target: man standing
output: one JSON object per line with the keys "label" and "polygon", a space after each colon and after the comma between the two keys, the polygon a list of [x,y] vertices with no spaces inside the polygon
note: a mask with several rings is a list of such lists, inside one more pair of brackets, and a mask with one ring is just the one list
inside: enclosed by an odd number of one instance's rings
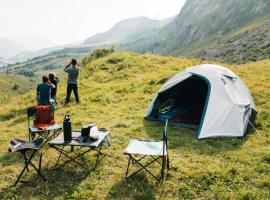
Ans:
{"label": "man standing", "polygon": [[72,59],[71,61],[64,69],[65,72],[68,73],[68,77],[67,92],[65,103],[66,104],[68,104],[70,101],[70,96],[72,91],[73,91],[75,96],[76,102],[77,103],[79,103],[78,88],[77,82],[79,74],[79,68],[77,66],[77,61],[76,59]]}

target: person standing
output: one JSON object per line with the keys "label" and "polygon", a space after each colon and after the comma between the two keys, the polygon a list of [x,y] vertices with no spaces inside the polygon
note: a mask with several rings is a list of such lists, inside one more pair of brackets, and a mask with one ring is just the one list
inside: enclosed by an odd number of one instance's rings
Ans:
{"label": "person standing", "polygon": [[48,76],[49,77],[49,81],[52,86],[51,91],[51,98],[54,99],[55,103],[58,104],[56,96],[57,92],[57,88],[58,86],[59,80],[56,76],[55,73],[51,72]]}
{"label": "person standing", "polygon": [[48,82],[48,80],[49,80],[47,76],[43,76],[42,78],[42,82],[44,83],[38,85],[37,88],[37,97],[38,105],[50,105],[51,93],[51,86]]}
{"label": "person standing", "polygon": [[79,71],[80,71],[77,65],[77,61],[76,59],[72,59],[71,61],[64,69],[65,72],[68,73],[68,77],[67,92],[66,97],[65,104],[68,104],[70,101],[70,96],[72,91],[74,92],[76,103],[79,103],[78,86],[78,81]]}

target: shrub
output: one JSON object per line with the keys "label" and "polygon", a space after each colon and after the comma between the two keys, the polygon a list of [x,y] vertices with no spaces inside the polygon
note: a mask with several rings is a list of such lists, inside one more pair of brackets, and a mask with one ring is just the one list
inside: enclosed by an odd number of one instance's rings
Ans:
{"label": "shrub", "polygon": [[12,88],[12,90],[16,91],[17,89],[18,91],[19,85],[15,84]]}

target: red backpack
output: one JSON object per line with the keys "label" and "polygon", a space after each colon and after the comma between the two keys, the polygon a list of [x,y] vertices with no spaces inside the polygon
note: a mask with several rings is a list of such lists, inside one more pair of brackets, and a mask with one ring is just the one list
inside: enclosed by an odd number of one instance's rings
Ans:
{"label": "red backpack", "polygon": [[55,124],[54,117],[53,108],[52,110],[50,105],[43,106],[45,105],[41,105],[36,107],[36,116],[34,121],[34,125],[39,128],[44,128],[52,125]]}

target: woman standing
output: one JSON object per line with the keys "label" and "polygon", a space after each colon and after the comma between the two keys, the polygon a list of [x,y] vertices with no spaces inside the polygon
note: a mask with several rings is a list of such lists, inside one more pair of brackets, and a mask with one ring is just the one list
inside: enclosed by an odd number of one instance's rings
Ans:
{"label": "woman standing", "polygon": [[59,82],[59,80],[56,76],[55,73],[51,72],[53,73],[51,73],[48,75],[49,79],[50,82],[52,86],[51,93],[51,98],[54,99],[56,104],[58,104],[56,96],[57,92],[57,86]]}

